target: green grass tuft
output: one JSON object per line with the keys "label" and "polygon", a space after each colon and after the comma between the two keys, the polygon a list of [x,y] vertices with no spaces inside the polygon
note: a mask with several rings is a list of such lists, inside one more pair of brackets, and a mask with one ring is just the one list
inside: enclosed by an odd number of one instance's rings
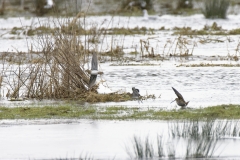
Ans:
{"label": "green grass tuft", "polygon": [[230,105],[222,105],[204,108],[197,109],[193,109],[177,110],[178,109],[170,110],[164,110],[156,108],[147,109],[141,108],[130,108],[121,106],[101,107],[92,106],[86,107],[74,105],[53,106],[37,107],[15,107],[17,108],[0,107],[0,119],[43,119],[47,118],[51,119],[63,119],[61,118],[69,119],[73,118],[84,119],[100,119],[113,120],[113,119],[117,120],[136,119],[134,120],[140,119],[163,120],[183,120],[187,119],[196,120],[203,120],[208,118],[217,119],[240,119],[240,105],[234,105],[228,104]]}

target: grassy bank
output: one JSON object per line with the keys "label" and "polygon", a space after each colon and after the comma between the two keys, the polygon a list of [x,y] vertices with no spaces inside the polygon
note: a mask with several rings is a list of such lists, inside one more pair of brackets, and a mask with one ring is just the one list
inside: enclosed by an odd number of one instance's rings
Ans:
{"label": "grassy bank", "polygon": [[208,118],[221,119],[240,119],[240,105],[226,105],[214,106],[205,108],[197,109],[190,109],[180,110],[176,109],[172,110],[166,110],[155,108],[129,108],[120,106],[110,107],[97,107],[93,106],[85,107],[74,105],[70,105],[55,106],[33,107],[15,107],[17,108],[0,107],[0,119],[38,119],[45,118],[52,119],[50,118],[59,119],[69,119],[73,118],[84,119],[95,119],[118,120],[135,120],[140,119],[163,120],[182,120],[186,119],[199,120],[203,120]]}

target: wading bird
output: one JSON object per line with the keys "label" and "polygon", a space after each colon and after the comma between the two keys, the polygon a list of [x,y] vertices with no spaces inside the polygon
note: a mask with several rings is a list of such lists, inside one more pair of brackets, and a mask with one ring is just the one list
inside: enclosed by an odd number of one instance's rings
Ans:
{"label": "wading bird", "polygon": [[138,89],[134,87],[132,87],[132,91],[133,91],[132,95],[132,99],[134,99],[138,100],[138,103],[142,102],[142,99],[140,94],[139,93],[139,89]]}
{"label": "wading bird", "polygon": [[132,92],[133,90],[132,97],[134,99],[139,99],[140,98],[139,89],[135,88],[136,87],[132,87]]}
{"label": "wading bird", "polygon": [[99,74],[98,69],[98,61],[97,54],[95,53],[93,53],[91,65],[91,74],[89,84],[89,88],[92,88],[95,84],[97,78],[98,72]]}
{"label": "wading bird", "polygon": [[183,97],[176,89],[172,87],[173,91],[174,91],[178,98],[177,98],[173,101],[171,103],[175,101],[176,101],[176,103],[180,106],[181,106],[182,109],[185,109],[189,102],[190,101],[186,102],[185,101]]}
{"label": "wading bird", "polygon": [[7,99],[9,99],[10,95],[10,90],[8,88],[8,91],[6,95]]}

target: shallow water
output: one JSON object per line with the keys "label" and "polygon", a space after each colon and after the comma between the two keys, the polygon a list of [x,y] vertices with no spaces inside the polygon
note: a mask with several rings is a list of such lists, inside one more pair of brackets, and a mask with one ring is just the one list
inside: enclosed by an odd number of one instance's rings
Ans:
{"label": "shallow water", "polygon": [[[114,157],[117,159],[127,158],[128,156],[126,152],[125,147],[129,142],[134,134],[141,135],[146,135],[150,133],[155,133],[160,129],[154,125],[159,124],[159,123],[147,121],[140,122],[106,121],[98,121],[78,120],[74,123],[66,124],[69,122],[58,122],[61,123],[67,123],[65,124],[51,124],[53,120],[43,120],[39,122],[33,122],[29,121],[29,126],[27,121],[21,123],[20,119],[17,123],[21,125],[9,125],[9,122],[5,122],[5,126],[3,120],[0,128],[1,132],[0,138],[1,144],[0,143],[1,155],[1,159],[44,159],[67,158],[85,157],[87,155],[99,159],[113,159]],[[142,128],[142,124],[147,124],[148,128]],[[39,123],[43,125],[33,125]],[[58,119],[54,121],[57,123]]]}
{"label": "shallow water", "polygon": [[[0,127],[1,132],[0,137],[0,141],[1,159],[47,159],[68,158],[91,157],[95,159],[131,159],[126,150],[131,152],[133,157],[134,155],[132,148],[134,135],[141,138],[143,141],[148,136],[150,141],[155,148],[157,136],[167,136],[168,121],[150,121],[146,120],[142,121],[103,121],[81,120],[34,120],[30,121],[26,120],[14,120],[12,121],[2,120]],[[235,139],[231,137],[222,141],[217,145],[218,147],[214,153],[214,156],[227,157],[240,157],[239,151],[240,143],[239,139]],[[167,143],[164,147],[171,146],[177,150],[176,157],[184,157],[186,150],[186,142],[182,140],[178,140],[174,141],[167,138],[163,140]],[[153,149],[157,152],[157,148]]]}
{"label": "shallow water", "polygon": [[[123,90],[128,92],[132,92],[131,89],[133,87],[139,88],[141,95],[151,94],[155,94],[158,98],[151,100],[143,101],[143,103],[139,103],[136,101],[130,102],[121,102],[115,103],[116,105],[143,106],[152,107],[150,106],[159,107],[166,107],[168,108],[175,107],[175,103],[170,104],[170,102],[176,98],[176,96],[172,90],[171,86],[172,87],[176,88],[185,98],[186,101],[190,101],[189,106],[194,108],[222,104],[228,104],[230,103],[235,104],[239,104],[239,93],[240,73],[239,68],[235,67],[226,68],[220,67],[200,67],[190,68],[186,67],[172,68],[160,66],[126,66],[122,67],[116,66],[112,66],[106,70],[102,64],[102,68],[104,71],[103,79],[105,79],[108,87],[112,89],[111,91]],[[100,92],[104,92],[106,90],[99,88]],[[102,105],[106,105],[109,103],[105,103]]]}

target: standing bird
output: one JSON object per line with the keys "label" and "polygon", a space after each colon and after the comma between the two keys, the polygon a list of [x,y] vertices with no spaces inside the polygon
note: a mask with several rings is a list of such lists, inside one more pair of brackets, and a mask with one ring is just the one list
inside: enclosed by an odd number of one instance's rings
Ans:
{"label": "standing bird", "polygon": [[139,99],[140,98],[139,89],[135,88],[136,87],[132,87],[132,92],[133,90],[132,97],[134,99]]}
{"label": "standing bird", "polygon": [[185,101],[183,97],[176,89],[172,87],[173,91],[174,91],[178,98],[177,98],[173,101],[171,103],[175,101],[176,101],[176,103],[180,106],[181,106],[182,109],[185,109],[189,102],[190,101],[186,102]]}
{"label": "standing bird", "polygon": [[97,78],[98,72],[98,61],[97,54],[95,53],[93,53],[91,67],[91,74],[89,84],[89,88],[92,88],[95,84]]}
{"label": "standing bird", "polygon": [[7,99],[9,99],[10,95],[10,90],[8,88],[8,91],[6,95]]}

